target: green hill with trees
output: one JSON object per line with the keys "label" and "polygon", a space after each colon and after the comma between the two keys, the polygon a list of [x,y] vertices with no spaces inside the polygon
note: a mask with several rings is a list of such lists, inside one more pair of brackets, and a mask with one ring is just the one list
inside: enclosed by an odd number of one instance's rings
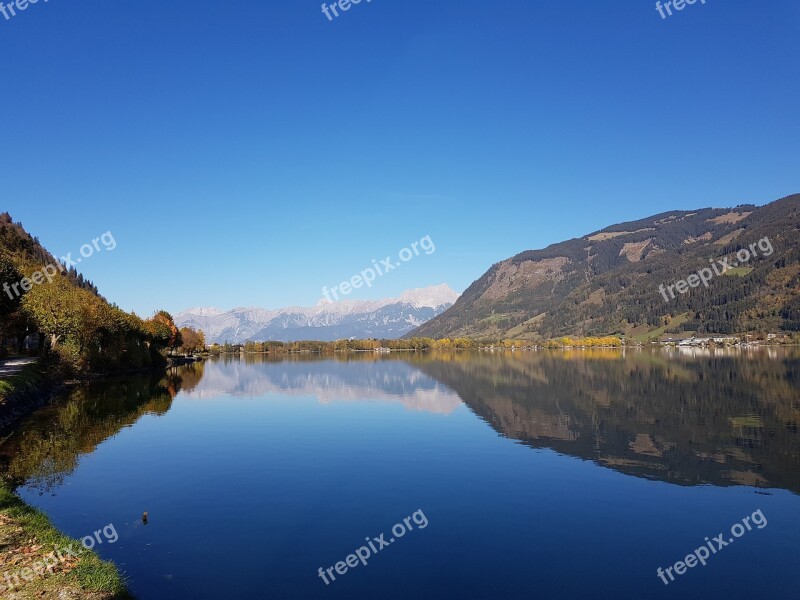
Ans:
{"label": "green hill with trees", "polygon": [[[35,340],[34,346],[50,366],[56,365],[61,374],[71,376],[86,373],[105,373],[123,370],[166,365],[165,350],[179,348],[184,342],[169,313],[161,311],[146,319],[122,310],[99,295],[97,288],[72,268],[67,269],[18,223],[14,223],[8,214],[4,212],[0,218],[0,284],[5,284],[0,295],[0,355],[25,351],[25,340]],[[187,331],[194,343],[198,343],[198,333]],[[51,277],[45,279],[41,273],[49,267]],[[29,284],[20,285],[25,279]]]}
{"label": "green hill with trees", "polygon": [[[763,206],[744,205],[733,208],[667,212],[636,221],[614,225],[588,235],[519,254],[494,265],[464,292],[455,304],[446,311],[410,333],[405,337],[448,337],[548,339],[563,336],[595,336],[665,331],[728,334],[755,331],[800,332],[800,195],[793,195]],[[687,292],[665,297],[659,289],[685,279],[725,258],[735,262],[736,254],[745,248],[751,255],[747,262],[712,278],[707,284],[691,288]],[[772,251],[761,251],[757,243],[766,238]]]}

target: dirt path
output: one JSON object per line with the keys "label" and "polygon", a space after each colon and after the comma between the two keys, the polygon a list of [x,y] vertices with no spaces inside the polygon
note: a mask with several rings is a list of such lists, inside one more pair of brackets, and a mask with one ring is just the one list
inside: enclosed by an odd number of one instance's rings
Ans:
{"label": "dirt path", "polygon": [[4,360],[0,360],[0,379],[8,378],[19,372],[26,366],[35,362],[38,359],[29,357],[25,357],[23,358],[16,358]]}

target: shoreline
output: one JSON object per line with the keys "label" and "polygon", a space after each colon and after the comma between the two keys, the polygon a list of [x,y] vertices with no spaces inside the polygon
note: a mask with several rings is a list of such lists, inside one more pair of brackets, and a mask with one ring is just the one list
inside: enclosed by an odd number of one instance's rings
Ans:
{"label": "shoreline", "polygon": [[[126,600],[134,598],[127,590],[123,576],[117,565],[109,561],[104,561],[94,552],[83,547],[80,541],[64,534],[55,527],[45,513],[28,505],[16,494],[12,482],[2,476],[0,480],[0,542],[5,550],[0,555],[0,595],[4,598],[24,599],[33,598],[61,598],[66,591],[70,598],[93,600]],[[146,371],[165,370],[165,367],[129,370],[108,374],[89,374],[80,379],[61,378],[51,363],[33,362],[5,380],[1,380],[3,396],[0,402],[0,443],[14,431],[19,422],[37,410],[49,404],[72,387],[97,379]],[[62,556],[61,549],[71,548],[75,551]]]}
{"label": "shoreline", "polygon": [[4,380],[0,380],[2,387],[0,402],[0,430],[4,435],[18,421],[29,415],[36,410],[48,404],[54,397],[68,388],[70,384],[67,380],[61,379],[49,370],[49,365],[35,362],[26,366],[19,372]]}
{"label": "shoreline", "polygon": [[79,541],[60,532],[44,513],[30,506],[15,494],[5,480],[0,479],[0,539],[4,548],[0,570],[0,592],[2,597],[23,600],[37,598],[60,598],[65,597],[92,600],[128,600],[133,598],[126,588],[124,577],[114,563],[102,560],[96,553],[83,547]]}
{"label": "shoreline", "polygon": [[[0,541],[5,547],[5,560],[0,562],[0,597],[13,599],[42,598],[56,598],[61,590],[69,590],[71,599],[106,600],[133,598],[126,589],[124,576],[114,563],[102,561],[94,552],[80,548],[78,558],[58,564],[53,573],[44,572],[27,581],[19,574],[33,564],[39,565],[52,556],[54,548],[79,547],[79,542],[58,532],[44,513],[28,505],[14,492],[12,482],[0,479]],[[166,369],[159,367],[130,369],[104,374],[89,374],[79,379],[58,379],[58,371],[46,362],[28,364],[25,369],[10,378],[19,387],[6,396],[1,408],[12,398],[11,409],[18,408],[14,419],[3,425],[3,438],[12,431],[17,422],[36,408],[58,400],[59,395],[72,388],[93,381],[126,376],[137,373],[158,372]],[[536,350],[579,356],[591,356],[593,351],[614,356],[630,351],[649,352],[676,351],[675,346],[615,346],[540,348]],[[753,348],[735,345],[686,349],[692,352],[741,352],[747,355],[748,350],[786,349],[797,348],[797,345],[763,345]],[[470,350],[393,350],[392,354],[400,353],[405,358],[409,353],[432,354],[467,353],[477,355],[487,351],[481,347]],[[213,357],[201,356],[197,357],[171,357],[168,368],[201,362]],[[501,353],[537,352],[531,348],[494,348]],[[280,352],[275,358],[291,359],[297,354]],[[375,351],[349,350],[347,354],[371,354]],[[15,583],[14,593],[10,595],[8,590],[9,580]],[[238,358],[250,353],[231,353]],[[26,548],[35,548],[33,553],[27,552]]]}
{"label": "shoreline", "polygon": [[52,363],[44,362],[40,361],[29,364],[19,372],[6,379],[0,381],[0,439],[9,433],[17,422],[48,404],[59,395],[76,386],[101,379],[150,372],[164,372],[171,367],[196,362],[191,360],[185,362],[168,359],[165,365],[120,370],[108,373],[88,373],[78,377],[66,377],[60,374]]}

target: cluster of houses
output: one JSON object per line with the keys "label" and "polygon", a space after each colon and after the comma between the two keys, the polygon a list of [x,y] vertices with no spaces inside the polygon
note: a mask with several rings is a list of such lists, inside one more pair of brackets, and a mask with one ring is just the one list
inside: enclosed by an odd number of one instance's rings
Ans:
{"label": "cluster of houses", "polygon": [[[765,340],[756,340],[746,335],[744,340],[737,336],[694,337],[674,339],[670,337],[662,337],[661,342],[653,342],[653,344],[668,345],[672,345],[680,347],[704,347],[712,344],[717,345],[728,345],[753,346],[762,344]],[[766,342],[779,342],[784,341],[785,334],[767,334]]]}
{"label": "cluster of houses", "polygon": [[[790,337],[783,334],[772,334],[767,334],[766,339],[754,339],[753,335],[733,336],[720,336],[677,338],[662,336],[660,340],[650,342],[651,345],[687,348],[687,347],[732,346],[748,347],[786,342]],[[495,351],[538,350],[547,347],[531,343],[527,344],[521,343],[511,343],[484,345],[479,345],[478,349],[484,351]],[[383,347],[373,349],[374,353],[390,353],[391,349]],[[565,348],[584,348],[588,347],[578,343],[574,345],[559,346]],[[621,337],[621,346],[631,345],[627,344],[624,337]],[[636,347],[641,347],[645,344],[637,342],[632,345]],[[602,347],[612,347],[610,346],[598,346]]]}

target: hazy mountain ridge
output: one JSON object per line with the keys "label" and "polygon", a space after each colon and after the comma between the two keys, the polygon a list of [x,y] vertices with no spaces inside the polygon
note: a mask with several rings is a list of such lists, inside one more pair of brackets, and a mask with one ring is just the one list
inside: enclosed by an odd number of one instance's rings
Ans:
{"label": "hazy mountain ridge", "polygon": [[[793,331],[800,330],[800,195],[793,195],[763,206],[743,205],[733,208],[670,211],[635,221],[613,225],[599,231],[538,250],[529,250],[496,264],[470,286],[450,309],[406,335],[433,337],[554,337],[564,335],[596,335],[667,326],[679,315],[683,321],[672,326],[687,330],[726,333],[757,328]],[[716,276],[707,289],[701,286],[666,303],[659,293],[659,285],[674,283],[709,265],[709,260],[731,255],[764,237],[771,239],[775,254],[768,256],[757,255],[746,264],[752,271],[741,276]]]}
{"label": "hazy mountain ridge", "polygon": [[321,303],[314,307],[290,307],[274,310],[258,308],[237,308],[227,311],[214,308],[194,308],[177,313],[174,318],[177,327],[191,327],[204,330],[208,343],[242,343],[249,340],[258,341],[291,341],[311,339],[321,341],[332,341],[344,338],[398,338],[447,309],[459,297],[447,284],[408,290],[398,297],[372,301],[351,300],[334,303]]}

